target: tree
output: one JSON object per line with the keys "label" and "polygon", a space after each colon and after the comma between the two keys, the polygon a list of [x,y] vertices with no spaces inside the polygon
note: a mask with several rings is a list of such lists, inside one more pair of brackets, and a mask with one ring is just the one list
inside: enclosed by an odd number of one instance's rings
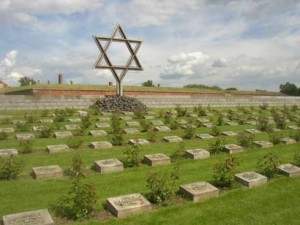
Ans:
{"label": "tree", "polygon": [[280,84],[280,92],[285,94],[295,96],[300,95],[299,89],[298,90],[297,86],[293,83],[286,82],[286,84]]}
{"label": "tree", "polygon": [[152,87],[156,86],[154,85],[152,80],[147,80],[147,81],[142,83],[142,86],[148,87]]}
{"label": "tree", "polygon": [[18,81],[20,84],[20,86],[27,86],[31,84],[32,85],[36,84],[36,81],[34,79],[24,76],[26,77],[21,77]]}

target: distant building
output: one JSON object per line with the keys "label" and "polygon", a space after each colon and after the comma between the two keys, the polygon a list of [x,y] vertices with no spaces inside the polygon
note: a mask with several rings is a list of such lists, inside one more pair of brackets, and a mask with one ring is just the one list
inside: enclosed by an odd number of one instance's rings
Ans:
{"label": "distant building", "polygon": [[4,88],[9,86],[8,85],[2,81],[0,81],[0,88]]}

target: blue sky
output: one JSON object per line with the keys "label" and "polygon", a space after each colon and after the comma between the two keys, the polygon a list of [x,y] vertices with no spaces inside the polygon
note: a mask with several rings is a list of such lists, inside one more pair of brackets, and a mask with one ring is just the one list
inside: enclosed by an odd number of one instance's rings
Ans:
{"label": "blue sky", "polygon": [[[0,79],[11,85],[18,85],[18,79],[23,76],[27,76],[45,83],[49,80],[53,83],[57,83],[57,74],[64,73],[66,82],[73,79],[74,83],[107,85],[109,81],[114,81],[110,71],[93,69],[94,64],[99,54],[98,50],[91,35],[109,36],[117,24],[121,24],[128,38],[144,40],[138,55],[144,71],[133,72],[129,71],[124,80],[124,85],[138,85],[149,79],[164,86],[181,86],[194,83],[251,90],[259,89],[278,90],[280,84],[288,81],[300,85],[300,0],[144,0],[0,0]],[[111,53],[111,57],[125,59],[127,48],[116,47]]]}

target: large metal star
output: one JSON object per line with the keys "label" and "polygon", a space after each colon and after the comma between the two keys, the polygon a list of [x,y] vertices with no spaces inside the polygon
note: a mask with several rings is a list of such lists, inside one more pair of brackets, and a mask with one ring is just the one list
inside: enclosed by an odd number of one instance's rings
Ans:
{"label": "large metal star", "polygon": [[[117,95],[122,95],[122,88],[121,83],[125,76],[128,70],[143,70],[143,69],[137,57],[137,53],[142,42],[143,41],[137,40],[128,39],[120,25],[117,26],[110,37],[101,37],[93,36],[95,42],[101,53],[98,58],[96,62],[94,67],[98,69],[110,69],[116,81],[117,85]],[[130,53],[130,56],[127,61],[126,65],[114,65],[109,58],[107,54],[109,47],[112,42],[124,42],[126,45]],[[101,41],[105,42],[104,47]],[[119,69],[120,73],[117,72]]]}

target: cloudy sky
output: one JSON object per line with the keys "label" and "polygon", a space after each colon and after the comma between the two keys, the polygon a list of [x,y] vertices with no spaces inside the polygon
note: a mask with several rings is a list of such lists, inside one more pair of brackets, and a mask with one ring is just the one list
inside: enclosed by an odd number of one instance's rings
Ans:
{"label": "cloudy sky", "polygon": [[[211,85],[217,85],[224,88],[233,87],[240,89],[257,89],[278,90],[279,85],[288,81],[300,85],[300,0],[137,0],[0,0],[0,79],[11,85],[18,85],[18,79],[23,76],[27,76],[45,83],[49,80],[53,83],[57,83],[57,74],[64,73],[66,82],[72,79],[75,83],[88,84],[106,84],[110,81],[114,81],[111,71],[92,69],[99,53],[91,35],[110,36],[116,25],[121,24],[128,38],[144,40],[138,55],[144,71],[134,72],[129,71],[124,81],[124,85],[138,85],[149,79],[164,86],[181,86],[193,83]],[[124,44],[115,44],[108,54],[118,63],[125,60],[128,53]]]}

